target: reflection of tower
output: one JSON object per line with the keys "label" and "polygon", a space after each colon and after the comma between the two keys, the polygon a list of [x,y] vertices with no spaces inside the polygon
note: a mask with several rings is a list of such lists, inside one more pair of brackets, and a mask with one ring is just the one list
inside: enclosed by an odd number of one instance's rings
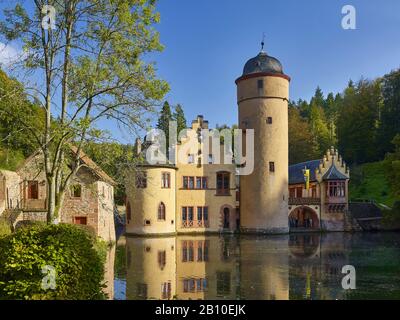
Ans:
{"label": "reflection of tower", "polygon": [[126,240],[127,262],[126,298],[134,300],[149,299],[157,299],[166,300],[173,299],[176,293],[175,285],[176,281],[175,237],[161,238],[128,238]]}
{"label": "reflection of tower", "polygon": [[240,190],[241,224],[243,231],[253,231],[273,233],[288,233],[288,227],[288,115],[289,77],[283,73],[282,66],[278,60],[261,51],[258,55],[247,62],[244,68],[242,76],[236,80],[239,111],[239,129],[254,129],[254,172],[250,175],[240,177]]}
{"label": "reflection of tower", "polygon": [[341,286],[341,280],[344,275],[341,272],[341,268],[348,263],[347,251],[343,239],[347,235],[339,233],[333,233],[324,235],[316,234],[296,234],[290,235],[289,246],[290,250],[289,259],[290,299],[316,299],[320,300],[343,299],[345,296],[345,292]]}
{"label": "reflection of tower", "polygon": [[240,246],[240,257],[241,297],[245,299],[264,300],[287,300],[289,297],[289,289],[288,250],[288,245],[287,236],[276,236],[269,238],[262,238],[258,239],[245,237],[241,239]]}

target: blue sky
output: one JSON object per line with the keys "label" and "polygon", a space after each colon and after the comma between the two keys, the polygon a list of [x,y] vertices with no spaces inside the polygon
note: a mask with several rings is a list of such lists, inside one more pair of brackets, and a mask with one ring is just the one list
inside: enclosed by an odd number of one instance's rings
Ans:
{"label": "blue sky", "polygon": [[[291,77],[290,98],[295,101],[300,98],[309,99],[319,84],[325,94],[329,92],[341,92],[350,79],[357,80],[363,77],[371,79],[383,75],[400,66],[400,0],[324,0],[182,0],[159,0],[158,9],[161,15],[161,23],[155,27],[160,33],[161,41],[166,47],[162,53],[153,54],[145,58],[156,62],[159,76],[170,83],[171,89],[166,99],[172,104],[182,103],[189,123],[198,114],[203,114],[212,126],[225,123],[230,125],[237,122],[236,86],[234,82],[241,74],[246,61],[258,54],[263,31],[266,35],[266,53],[279,59],[283,65],[285,73]],[[349,4],[356,8],[357,30],[345,30],[341,28],[342,7]],[[123,142],[133,142],[134,138],[121,134],[113,123],[103,121],[101,125],[110,130]],[[9,0],[2,0],[0,8],[13,2]],[[25,0],[28,5],[30,0]]]}
{"label": "blue sky", "polygon": [[[163,53],[155,55],[159,75],[170,83],[171,90],[167,97],[171,104],[182,103],[188,120],[192,120],[197,114],[203,114],[212,125],[225,123],[232,124],[237,122],[236,88],[234,80],[240,76],[245,62],[259,52],[262,33],[266,33],[266,52],[282,61],[285,73],[291,76],[290,98],[296,100],[300,98],[309,99],[319,84],[324,92],[341,92],[350,79],[357,80],[361,77],[372,78],[383,75],[400,66],[400,0],[350,0],[346,1],[296,0],[217,0],[161,0],[158,5],[162,23],[157,27],[161,36],[161,41],[166,47]],[[344,30],[341,26],[342,15],[341,10],[346,3],[356,7],[357,30]]]}

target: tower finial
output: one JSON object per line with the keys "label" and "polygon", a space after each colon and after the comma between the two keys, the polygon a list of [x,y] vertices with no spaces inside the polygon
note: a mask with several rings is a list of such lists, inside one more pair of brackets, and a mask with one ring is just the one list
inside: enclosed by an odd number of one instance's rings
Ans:
{"label": "tower finial", "polygon": [[261,48],[261,52],[265,51],[264,50],[265,40],[265,32],[263,32],[262,37]]}

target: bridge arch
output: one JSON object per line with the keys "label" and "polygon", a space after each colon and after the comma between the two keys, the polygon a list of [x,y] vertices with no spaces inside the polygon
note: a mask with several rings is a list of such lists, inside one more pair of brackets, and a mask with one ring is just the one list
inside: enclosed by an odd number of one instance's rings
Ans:
{"label": "bridge arch", "polygon": [[289,221],[289,226],[290,230],[305,230],[303,231],[312,230],[316,230],[320,229],[320,220],[316,211],[312,208],[306,205],[302,205],[294,208],[290,212],[288,217]]}

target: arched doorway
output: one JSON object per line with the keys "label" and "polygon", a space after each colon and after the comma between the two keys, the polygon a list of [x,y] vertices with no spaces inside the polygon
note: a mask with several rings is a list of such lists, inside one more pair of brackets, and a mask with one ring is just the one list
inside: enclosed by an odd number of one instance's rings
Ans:
{"label": "arched doorway", "polygon": [[223,228],[226,229],[230,229],[230,212],[229,208],[225,207],[223,210]]}
{"label": "arched doorway", "polygon": [[320,225],[317,213],[311,208],[306,206],[302,206],[294,209],[289,216],[289,224],[290,230],[312,230],[319,229]]}

